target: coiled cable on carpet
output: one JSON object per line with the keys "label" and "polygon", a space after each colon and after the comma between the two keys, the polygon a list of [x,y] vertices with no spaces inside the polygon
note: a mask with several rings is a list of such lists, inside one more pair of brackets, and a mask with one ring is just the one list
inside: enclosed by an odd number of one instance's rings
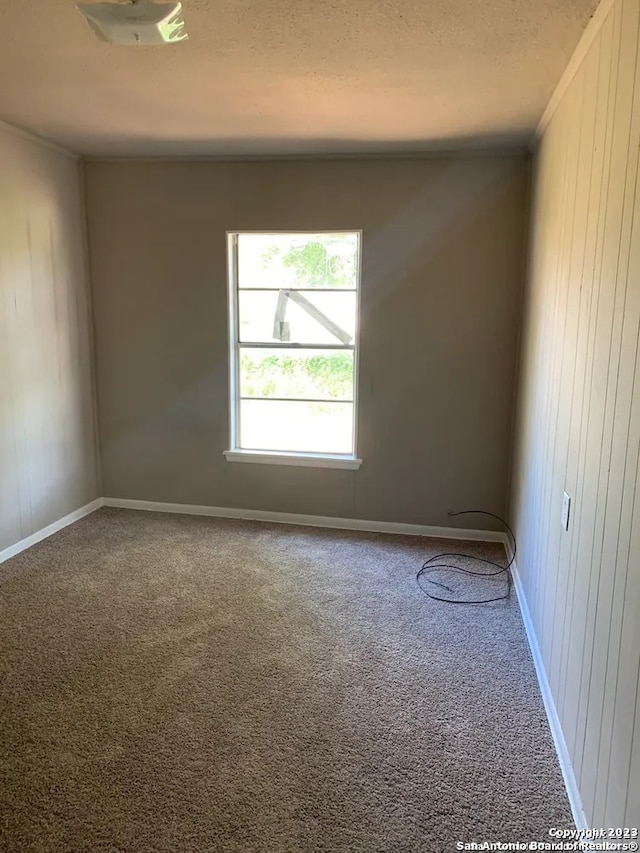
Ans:
{"label": "coiled cable on carpet", "polygon": [[[499,516],[483,510],[467,510],[456,512],[448,512],[449,516],[458,516],[468,514],[479,514],[490,517],[500,522],[507,530],[511,540],[513,554],[505,566],[494,561],[468,554],[449,552],[439,554],[427,559],[416,575],[417,584],[423,593],[430,598],[439,601],[455,604],[484,604],[509,598],[512,585],[512,579],[510,570],[515,561],[516,555],[516,538],[511,528],[505,520]],[[434,579],[432,575],[443,570],[478,577],[494,578],[500,575],[506,575],[506,590],[503,594],[484,598],[453,598],[458,593],[454,588]],[[497,571],[476,571],[448,562],[453,559],[463,559],[476,561],[485,565],[494,567]],[[430,587],[447,592],[451,597],[436,594],[436,590],[430,591]]]}

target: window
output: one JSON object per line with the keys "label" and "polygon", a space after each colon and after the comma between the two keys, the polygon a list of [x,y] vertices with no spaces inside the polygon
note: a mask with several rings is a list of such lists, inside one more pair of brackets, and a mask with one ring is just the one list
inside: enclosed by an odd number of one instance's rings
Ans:
{"label": "window", "polygon": [[228,460],[357,468],[361,462],[356,458],[355,441],[358,346],[358,308],[361,235],[360,231],[311,233],[228,233],[230,336],[230,415],[231,449],[224,453]]}

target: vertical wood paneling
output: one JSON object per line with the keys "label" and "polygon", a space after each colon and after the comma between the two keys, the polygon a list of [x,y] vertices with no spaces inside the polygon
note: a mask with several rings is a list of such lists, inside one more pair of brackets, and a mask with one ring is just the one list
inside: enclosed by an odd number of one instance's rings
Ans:
{"label": "vertical wood paneling", "polygon": [[[549,282],[548,298],[543,301],[544,314],[543,327],[554,329],[559,314],[558,307],[561,298],[558,285],[560,280],[559,273],[563,260],[562,252],[548,253],[550,267],[544,271],[544,279]],[[565,212],[568,189],[568,171],[566,157],[559,157],[559,171],[554,175],[553,182],[557,189],[551,197],[555,202],[552,207],[552,215],[547,227],[553,228],[553,233],[563,233],[565,224]],[[543,349],[542,375],[548,377],[548,384],[540,384],[540,394],[544,401],[541,410],[541,424],[549,424],[553,423],[551,406],[552,400],[551,387],[554,379],[558,337],[556,333],[550,336],[549,346]],[[541,473],[536,500],[536,504],[540,525],[545,532],[547,520],[544,514],[545,498],[549,491],[549,453],[552,431],[548,428],[544,433],[544,440],[541,444],[541,451],[538,463]],[[537,616],[544,611],[544,599],[548,589],[544,576],[536,579],[536,600],[534,609]],[[567,142],[568,126],[571,115],[568,111],[558,123],[560,136],[559,149],[564,152],[568,150]],[[544,554],[546,543],[546,535],[534,540],[534,558],[539,565],[547,566]],[[540,637],[541,645],[548,645],[548,632],[544,624]],[[545,240],[550,239],[547,233]]]}
{"label": "vertical wood paneling", "polygon": [[[639,818],[636,807],[640,799],[638,684],[640,665],[640,505],[638,494],[640,434],[640,374],[638,342],[640,331],[640,210],[638,204],[638,152],[640,144],[639,51],[640,0],[617,0],[557,108],[536,152],[529,272],[515,450],[512,510],[520,547],[518,564],[588,821],[595,825],[619,826]],[[570,530],[566,533],[560,526],[561,495],[566,490],[573,498]]]}
{"label": "vertical wood paneling", "polygon": [[90,334],[82,227],[82,209],[77,161],[0,130],[0,550],[33,533],[97,497]]}
{"label": "vertical wood paneling", "polygon": [[[589,338],[591,354],[588,373],[584,375],[588,390],[588,405],[582,414],[585,436],[584,452],[579,461],[583,475],[580,503],[581,510],[576,519],[580,573],[580,584],[588,587],[587,613],[582,644],[569,650],[572,660],[571,669],[580,669],[580,686],[576,696],[577,718],[575,733],[570,723],[567,736],[573,747],[574,765],[578,777],[582,771],[591,661],[595,636],[592,629],[597,607],[601,564],[596,564],[591,571],[585,571],[583,566],[591,564],[596,526],[596,513],[599,495],[598,483],[594,482],[592,460],[596,459],[602,438],[602,396],[598,397],[594,371],[600,362],[600,354],[594,345],[597,331],[601,324],[601,297],[603,290],[602,264],[609,209],[608,199],[611,182],[612,144],[618,81],[618,54],[621,20],[621,7],[618,3],[609,17],[612,21],[612,41],[603,45],[603,53],[608,48],[610,53],[608,97],[608,108],[606,113],[603,169],[598,207],[598,231],[592,285],[594,293],[595,307],[592,330]],[[599,41],[604,40],[607,23]]]}
{"label": "vertical wood paneling", "polygon": [[[580,145],[572,146],[576,128],[582,121],[584,112],[585,86],[584,73],[580,73],[575,80],[575,95],[567,124],[565,172],[567,176],[567,190],[563,206],[563,227],[561,233],[562,252],[558,253],[561,260],[557,271],[556,290],[558,294],[554,316],[554,360],[553,373],[547,390],[550,427],[546,454],[547,486],[543,494],[543,512],[542,521],[544,525],[542,561],[546,567],[550,565],[549,555],[556,552],[560,546],[560,531],[557,519],[561,510],[561,498],[550,485],[555,481],[565,443],[562,437],[565,409],[569,399],[567,385],[571,362],[566,357],[573,331],[573,319],[575,314],[571,309],[571,301],[574,297],[571,263],[571,252],[575,230],[580,160]],[[556,613],[563,599],[567,572],[560,570],[552,583],[550,578],[544,585],[543,612],[552,614],[543,637],[543,648],[547,653],[549,677],[552,686],[557,685],[557,652],[560,642]]]}
{"label": "vertical wood paneling", "polygon": [[[587,301],[583,286],[583,265],[591,183],[591,165],[593,157],[593,139],[597,101],[593,96],[597,89],[597,77],[599,72],[600,52],[597,46],[589,55],[579,73],[582,107],[580,114],[573,117],[572,136],[580,126],[585,130],[580,134],[576,162],[576,176],[575,203],[570,217],[572,222],[571,238],[567,246],[569,265],[563,283],[567,296],[562,337],[563,355],[558,397],[556,437],[554,444],[553,469],[558,472],[564,470],[564,481],[569,492],[575,495],[575,472],[569,462],[576,411],[579,407],[579,391],[576,387],[576,378],[583,360],[581,354],[584,344],[582,331],[585,325],[584,306]],[[570,544],[557,521],[561,511],[562,496],[554,491],[549,510],[548,554],[560,551],[559,567],[555,584],[548,584],[553,592],[551,608],[552,641],[550,655],[549,680],[559,694],[563,683],[563,653],[567,632],[563,616],[571,599],[574,579],[571,572]]]}
{"label": "vertical wood paneling", "polygon": [[[572,580],[569,623],[563,637],[561,687],[558,703],[567,721],[567,738],[570,748],[574,748],[577,740],[582,743],[583,738],[578,736],[578,701],[584,660],[590,659],[592,635],[586,633],[586,626],[594,617],[587,618],[587,611],[596,599],[591,594],[591,579],[585,584],[581,568],[590,551],[587,541],[593,528],[596,496],[595,490],[586,488],[586,449],[590,420],[587,416],[591,403],[592,377],[594,352],[592,344],[595,333],[599,300],[599,277],[596,282],[596,271],[599,267],[604,205],[600,203],[606,194],[608,174],[605,153],[608,149],[609,125],[607,120],[611,101],[614,13],[604,23],[600,38],[593,47],[599,54],[596,100],[597,101],[590,180],[591,190],[587,203],[589,223],[585,239],[581,288],[586,315],[583,339],[578,348],[575,383],[580,385],[579,404],[575,403],[571,414],[575,417],[570,434],[567,483],[581,511],[575,519],[574,534],[571,540],[570,568]],[[583,660],[571,658],[580,648],[584,649]]]}
{"label": "vertical wood paneling", "polygon": [[[621,257],[626,257],[625,271],[628,285],[625,294],[624,321],[620,349],[620,363],[633,363],[633,371],[619,371],[616,405],[620,415],[616,420],[612,457],[612,470],[617,473],[616,498],[620,508],[618,518],[619,531],[615,546],[615,559],[620,568],[616,578],[615,610],[609,640],[603,726],[598,777],[609,776],[611,766],[621,767],[623,772],[614,775],[608,788],[601,785],[596,790],[596,814],[609,814],[621,823],[624,818],[627,791],[624,778],[624,768],[631,768],[631,751],[628,744],[633,741],[638,681],[626,676],[640,669],[640,573],[637,566],[640,549],[638,517],[640,506],[637,501],[638,470],[640,439],[640,373],[638,364],[640,327],[640,203],[638,196],[638,155],[631,159],[630,180],[635,190],[630,202],[632,208],[628,253],[621,252]],[[640,144],[640,110],[636,102],[630,149],[637,151]],[[640,62],[636,67],[636,92],[640,75]],[[623,233],[622,248],[627,244]]]}
{"label": "vertical wood paneling", "polygon": [[[585,154],[580,184],[585,191],[579,202],[581,221],[580,234],[574,248],[576,255],[576,282],[578,286],[578,330],[575,347],[575,354],[567,439],[565,480],[569,493],[576,496],[576,503],[582,503],[585,470],[578,460],[582,457],[584,413],[589,404],[589,386],[583,381],[588,368],[591,349],[589,345],[593,330],[594,287],[591,275],[595,260],[599,202],[608,100],[612,17],[605,24],[601,40],[596,43],[587,63],[585,87],[586,106],[585,115],[585,132],[582,136],[582,144]],[[578,668],[568,666],[568,656],[573,640],[580,627],[576,604],[585,600],[584,589],[577,584],[577,557],[579,533],[576,528],[576,535],[563,545],[568,546],[566,600],[570,615],[569,622],[562,634],[562,646],[557,649],[560,664],[558,706],[563,709],[568,699],[576,689],[575,683],[568,695],[567,687],[571,676]]]}
{"label": "vertical wood paneling", "polygon": [[[600,783],[614,757],[612,748],[615,706],[621,668],[626,674],[632,666],[632,660],[623,660],[621,633],[628,583],[628,558],[632,516],[632,496],[629,491],[631,474],[634,489],[636,473],[628,470],[629,456],[635,457],[633,450],[629,454],[633,433],[633,407],[638,321],[636,293],[638,278],[630,268],[632,236],[638,237],[634,227],[637,204],[637,152],[640,141],[640,110],[637,97],[636,78],[638,63],[638,32],[640,9],[634,7],[635,14],[628,16],[624,24],[631,35],[631,46],[625,54],[630,60],[631,68],[624,76],[628,83],[631,123],[625,159],[624,198],[616,278],[618,285],[610,374],[608,387],[612,387],[612,427],[608,457],[608,495],[602,565],[615,565],[618,569],[613,578],[611,622],[607,637],[607,655],[604,676],[603,717],[599,744],[594,811],[597,816],[604,813],[606,801],[610,799],[611,809],[618,808],[618,819],[622,819],[623,810],[619,810],[621,793],[613,794],[620,779],[617,775],[607,788]],[[616,763],[624,762],[628,767],[630,732],[626,743],[627,755]]]}

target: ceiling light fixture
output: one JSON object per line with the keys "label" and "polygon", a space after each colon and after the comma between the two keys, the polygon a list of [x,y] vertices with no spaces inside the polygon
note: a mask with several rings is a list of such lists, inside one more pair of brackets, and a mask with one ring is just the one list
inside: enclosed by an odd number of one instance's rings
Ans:
{"label": "ceiling light fixture", "polygon": [[182,6],[181,2],[165,3],[140,2],[132,0],[128,3],[81,3],[77,5],[78,10],[86,17],[92,29],[101,40],[120,45],[152,45],[174,43],[186,40],[188,36],[182,16]]}

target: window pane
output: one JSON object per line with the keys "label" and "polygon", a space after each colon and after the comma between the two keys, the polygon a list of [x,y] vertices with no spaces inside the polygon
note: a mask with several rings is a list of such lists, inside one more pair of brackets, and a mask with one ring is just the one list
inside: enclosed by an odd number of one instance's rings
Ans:
{"label": "window pane", "polygon": [[240,347],[240,393],[241,397],[352,400],[353,392],[354,358],[352,351],[266,349],[250,349]]}
{"label": "window pane", "polygon": [[241,342],[261,342],[268,343],[274,340],[308,344],[338,344],[353,343],[355,335],[356,311],[356,291],[329,293],[323,292],[286,295],[283,291],[264,292],[239,291],[239,334]]}
{"label": "window pane", "polygon": [[312,403],[300,401],[272,401],[242,400],[240,406],[240,445],[241,449],[328,453],[353,453],[352,432],[353,404],[331,403]]}
{"label": "window pane", "polygon": [[238,234],[238,283],[240,288],[342,288],[355,289],[357,284],[357,262],[359,235],[355,233],[336,233],[326,234]]}

